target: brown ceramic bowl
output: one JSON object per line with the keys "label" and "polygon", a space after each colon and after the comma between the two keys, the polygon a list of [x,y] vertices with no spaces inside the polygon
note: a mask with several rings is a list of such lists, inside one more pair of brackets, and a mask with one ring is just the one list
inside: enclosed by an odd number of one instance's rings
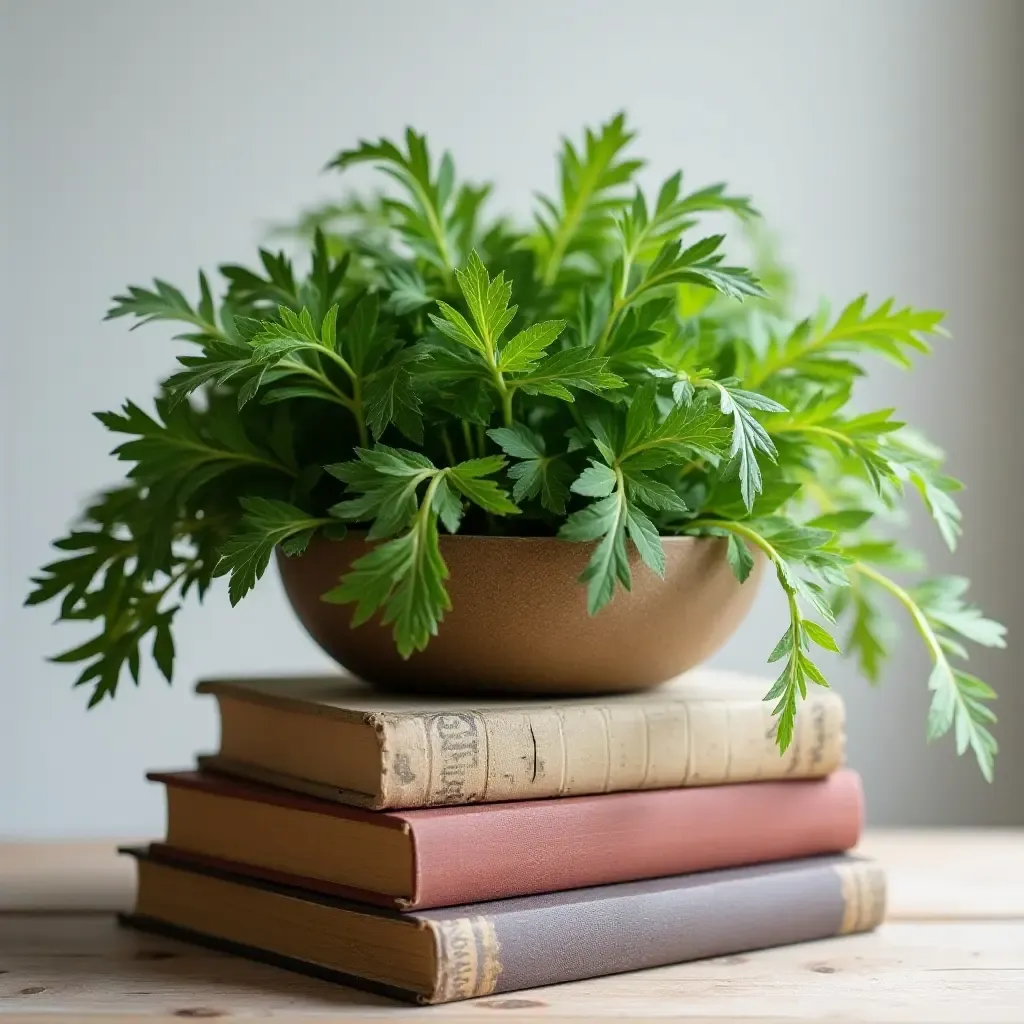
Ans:
{"label": "brown ceramic bowl", "polygon": [[590,547],[549,538],[442,536],[439,545],[450,572],[447,584],[453,606],[425,650],[404,661],[395,650],[390,628],[373,621],[351,629],[351,606],[325,603],[320,598],[366,549],[363,533],[353,532],[337,543],[318,536],[301,557],[277,557],[285,591],[299,619],[316,642],[343,667],[366,681],[389,689],[458,691],[463,693],[568,694],[621,692],[652,687],[706,660],[728,639],[750,609],[764,561],[757,558],[753,573],[741,587],[727,563],[725,541],[713,538],[665,537],[666,573],[662,581],[632,554],[633,588],[628,593],[619,589],[610,605],[593,617],[587,614],[586,588],[576,580],[589,558]]}

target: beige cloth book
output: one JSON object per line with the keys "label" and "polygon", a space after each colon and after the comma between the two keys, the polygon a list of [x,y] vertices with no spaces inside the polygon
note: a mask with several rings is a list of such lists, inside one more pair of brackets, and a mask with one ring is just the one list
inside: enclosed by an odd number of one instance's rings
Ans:
{"label": "beige cloth book", "polygon": [[771,705],[763,700],[769,681],[702,668],[654,690],[617,696],[532,700],[422,698],[386,694],[344,677],[207,680],[196,689],[217,698],[221,721],[221,747],[216,755],[199,759],[203,767],[371,809],[429,807],[773,779],[822,777],[841,765],[844,751],[844,710],[840,697],[828,689],[814,690],[799,710],[792,745],[781,756],[775,744]]}

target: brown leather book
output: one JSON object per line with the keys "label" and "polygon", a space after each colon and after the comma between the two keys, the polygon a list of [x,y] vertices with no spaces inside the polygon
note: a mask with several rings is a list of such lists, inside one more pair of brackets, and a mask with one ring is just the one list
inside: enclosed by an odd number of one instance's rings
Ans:
{"label": "brown leather book", "polygon": [[771,779],[825,777],[841,763],[844,747],[843,704],[832,690],[814,688],[800,709],[791,746],[781,757],[775,744],[771,704],[762,700],[770,681],[701,669],[651,691],[610,697],[507,701],[414,698],[383,694],[344,677],[213,680],[200,683],[197,690],[217,697],[221,721],[221,745],[217,757],[201,759],[201,764],[227,773],[345,803],[376,809],[458,805]]}
{"label": "brown leather book", "polygon": [[167,842],[151,848],[154,858],[202,864],[404,910],[446,906],[849,850],[858,842],[862,818],[862,791],[857,773],[843,769],[825,779],[623,793],[549,800],[390,812],[371,812],[221,777],[194,773],[150,774],[150,778],[165,785],[168,810]]}
{"label": "brown leather book", "polygon": [[885,885],[882,870],[870,861],[844,856],[787,861],[406,914],[204,868],[185,868],[155,861],[143,851],[128,851],[139,859],[139,885],[135,911],[124,923],[419,1002],[439,1003],[822,938],[875,928],[884,913]]}

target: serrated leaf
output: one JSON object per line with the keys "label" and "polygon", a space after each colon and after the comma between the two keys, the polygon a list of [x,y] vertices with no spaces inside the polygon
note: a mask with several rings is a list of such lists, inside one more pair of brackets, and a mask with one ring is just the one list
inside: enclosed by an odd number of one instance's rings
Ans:
{"label": "serrated leaf", "polygon": [[508,456],[519,459],[534,459],[544,456],[545,450],[541,438],[522,424],[514,423],[510,426],[495,428],[488,431],[488,435]]}
{"label": "serrated leaf", "polygon": [[508,428],[496,428],[488,431],[488,436],[510,456],[519,460],[508,468],[508,476],[514,483],[512,497],[517,504],[539,496],[543,507],[559,515],[564,514],[566,500],[569,494],[569,485],[572,479],[572,469],[562,458],[546,456],[542,438],[521,424],[514,424]]}
{"label": "serrated leaf", "polygon": [[678,494],[669,485],[654,479],[637,469],[627,466],[623,471],[628,496],[632,502],[637,502],[657,511],[684,512],[688,511],[688,506]]}
{"label": "serrated leaf", "polygon": [[959,538],[962,533],[962,514],[957,504],[951,495],[961,488],[959,482],[941,474],[933,467],[911,471],[909,475],[912,483],[919,492],[943,539],[950,551],[955,551]]}
{"label": "serrated leaf", "polygon": [[449,485],[445,477],[441,477],[434,492],[432,503],[433,508],[439,517],[445,528],[451,534],[457,533],[460,525],[463,513],[462,504],[458,496]]}
{"label": "serrated leaf", "polygon": [[718,250],[724,239],[723,235],[708,236],[684,250],[679,240],[666,241],[627,297],[627,301],[632,302],[668,286],[686,283],[709,288],[735,299],[764,295],[763,291],[751,273],[746,268],[724,265]]}
{"label": "serrated leaf", "polygon": [[293,557],[304,553],[316,531],[316,528],[310,528],[291,535],[280,542],[280,549],[286,556]]}
{"label": "serrated leaf", "polygon": [[755,390],[772,376],[800,374],[809,379],[828,379],[835,364],[835,356],[861,350],[874,352],[904,368],[910,365],[910,354],[930,352],[927,336],[941,332],[942,313],[910,309],[894,310],[890,299],[873,310],[868,310],[866,296],[862,295],[847,306],[834,321],[829,320],[826,308],[818,317],[800,322],[787,337],[777,340],[745,377],[748,385]]}
{"label": "serrated leaf", "polygon": [[488,350],[485,342],[479,336],[462,314],[445,302],[438,300],[437,304],[442,313],[443,318],[428,314],[435,327],[446,336],[459,343],[485,356]]}
{"label": "serrated leaf", "polygon": [[433,297],[429,294],[424,280],[415,269],[403,268],[394,268],[388,272],[388,282],[390,289],[388,300],[388,309],[398,315],[404,315],[418,310],[434,301]]}
{"label": "serrated leaf", "polygon": [[817,645],[827,650],[837,653],[841,653],[840,649],[831,634],[815,622],[808,620],[803,620],[803,631],[805,635]]}
{"label": "serrated leaf", "polygon": [[338,306],[335,304],[328,309],[323,318],[320,330],[320,336],[325,347],[332,351],[337,351],[337,326]]}
{"label": "serrated leaf", "polygon": [[588,584],[588,613],[594,615],[611,600],[617,581],[628,591],[631,587],[631,574],[625,544],[626,531],[625,504],[621,493],[613,493],[570,515],[558,533],[564,540],[582,542],[600,540],[592,552],[591,558],[579,579]]}
{"label": "serrated leaf", "polygon": [[523,374],[510,377],[507,384],[512,388],[518,388],[531,395],[542,394],[571,402],[575,399],[570,389],[576,389],[598,394],[603,391],[625,387],[625,380],[607,370],[607,360],[594,355],[591,349],[577,348],[564,350],[546,357],[535,364],[534,368]]}
{"label": "serrated leaf", "polygon": [[125,294],[113,297],[113,304],[104,318],[108,320],[130,315],[137,318],[138,322],[133,328],[155,321],[181,322],[196,329],[199,333],[186,336],[203,344],[225,340],[212,315],[212,301],[205,276],[200,271],[200,302],[194,309],[180,290],[166,282],[158,279],[154,281],[152,290],[131,285]]}
{"label": "serrated leaf", "polygon": [[423,443],[422,405],[415,389],[409,361],[399,358],[373,373],[367,383],[363,396],[363,408],[366,422],[375,439],[379,439],[389,424],[393,424],[408,438],[416,443]]}
{"label": "serrated leaf", "polygon": [[663,546],[657,529],[648,517],[636,506],[626,502],[626,526],[627,532],[645,564],[660,577],[665,577],[665,558]]}
{"label": "serrated leaf", "polygon": [[214,576],[230,575],[229,594],[232,606],[237,604],[252,588],[265,571],[275,547],[292,539],[291,553],[296,554],[304,550],[315,530],[326,523],[325,519],[310,516],[295,506],[287,502],[263,498],[242,498],[241,503],[245,513],[237,532],[226,541],[222,547]]}
{"label": "serrated leaf", "polygon": [[[815,664],[805,655],[800,655],[801,668],[805,678],[817,685],[827,688],[829,684]],[[806,691],[802,688],[801,696],[806,698]],[[808,623],[804,622],[805,628]]]}
{"label": "serrated leaf", "polygon": [[738,535],[729,533],[728,537],[727,558],[729,564],[738,581],[742,584],[746,581],[754,567],[754,559],[746,545]]}
{"label": "serrated leaf", "polygon": [[767,431],[753,416],[753,410],[778,413],[787,411],[783,405],[762,395],[730,386],[723,382],[708,382],[718,390],[720,412],[733,418],[732,440],[729,455],[738,462],[738,473],[742,499],[748,511],[752,509],[757,495],[762,490],[762,476],[756,453],[761,451],[770,461],[776,461],[777,451]]}
{"label": "serrated leaf", "polygon": [[539,496],[542,507],[558,515],[564,515],[566,502],[569,496],[569,487],[573,474],[572,468],[559,457],[543,457],[517,462],[508,468],[508,477],[514,481],[513,498],[517,503]]}
{"label": "serrated leaf", "polygon": [[836,532],[844,532],[857,530],[865,524],[874,515],[871,511],[860,509],[846,509],[822,515],[808,521],[807,525],[811,527]]}
{"label": "serrated leaf", "polygon": [[[791,624],[785,632],[767,659],[768,663],[773,663],[790,654],[793,648],[793,629]],[[773,699],[776,695],[773,693],[764,699]]]}
{"label": "serrated leaf", "polygon": [[591,497],[604,497],[612,493],[617,484],[617,478],[615,472],[609,467],[591,460],[591,465],[582,472],[573,483],[571,487],[572,492]]}
{"label": "serrated leaf", "polygon": [[355,603],[352,625],[361,625],[382,608],[381,621],[383,625],[393,624],[393,637],[403,659],[425,647],[451,604],[444,583],[449,573],[440,553],[435,513],[418,518],[414,527],[405,534],[381,544],[354,561],[338,587],[323,595],[323,600],[333,603]]}
{"label": "serrated leaf", "polygon": [[595,131],[587,129],[583,146],[578,148],[566,138],[560,156],[560,194],[557,202],[539,196],[541,207],[536,216],[540,230],[533,239],[542,271],[543,285],[552,287],[567,269],[566,260],[576,251],[586,248],[589,241],[614,227],[616,213],[628,205],[628,192],[624,191],[643,161],[625,159],[622,154],[634,136],[626,126],[625,115],[620,112]]}
{"label": "serrated leaf", "polygon": [[882,614],[859,586],[853,594],[853,619],[846,641],[847,652],[857,657],[859,667],[870,683],[877,683],[880,678],[882,665],[888,655],[891,636],[891,622]]}
{"label": "serrated leaf", "polygon": [[507,493],[491,480],[482,478],[498,471],[504,467],[505,461],[501,456],[491,456],[461,463],[448,469],[448,478],[453,486],[468,499],[486,511],[497,514],[507,515],[520,513],[518,507],[509,500]]}
{"label": "serrated leaf", "polygon": [[375,142],[361,141],[355,149],[341,151],[327,166],[343,171],[360,163],[373,163],[402,187],[406,199],[390,201],[388,208],[396,217],[398,226],[406,245],[431,266],[447,274],[457,263],[451,240],[460,233],[460,217],[466,217],[466,208],[453,201],[455,195],[453,166],[449,154],[444,154],[435,171],[425,137],[410,128],[406,133],[406,152],[385,138]]}
{"label": "serrated leaf", "polygon": [[706,403],[695,402],[687,406],[675,406],[660,424],[653,426],[650,431],[621,452],[620,461],[631,469],[641,470],[658,468],[674,463],[682,463],[697,458],[704,458],[716,464],[723,451],[728,437],[727,431],[717,425],[719,417],[717,412]]}
{"label": "serrated leaf", "polygon": [[518,333],[505,344],[498,355],[498,368],[503,372],[522,372],[532,370],[545,351],[562,332],[566,324],[565,320],[550,320],[534,324]]}
{"label": "serrated leaf", "polygon": [[[341,333],[342,348],[356,374],[361,375],[374,364],[374,346],[379,314],[379,298],[374,292],[362,297],[356,305],[347,324]],[[337,347],[329,344],[329,338],[323,337],[325,347],[332,348]]]}
{"label": "serrated leaf", "polygon": [[154,662],[168,683],[172,681],[175,652],[175,648],[170,626],[170,616],[161,618],[155,629],[152,652]]}
{"label": "serrated leaf", "polygon": [[[663,576],[665,565],[663,547],[656,527],[642,511],[630,502],[627,494],[622,489],[617,489],[568,517],[557,535],[563,539],[577,542],[598,541],[586,568],[578,579],[588,584],[588,610],[591,615],[595,614],[611,600],[617,583],[630,590],[632,579],[626,545],[627,534],[645,563],[657,573]],[[583,484],[598,493],[604,490],[606,477],[595,475],[608,468],[594,462],[591,468],[596,471],[591,483]],[[586,475],[586,470],[574,485],[574,489]]]}
{"label": "serrated leaf", "polygon": [[508,305],[511,294],[511,287],[502,274],[491,280],[485,267],[475,249],[470,255],[465,269],[456,271],[457,281],[475,322],[477,335],[484,341],[485,351],[493,352],[502,333],[514,314],[509,315]]}
{"label": "serrated leaf", "polygon": [[657,390],[655,384],[646,384],[635,391],[630,402],[626,417],[625,432],[623,443],[623,452],[628,452],[643,442],[654,429],[657,418],[656,413],[656,400]]}

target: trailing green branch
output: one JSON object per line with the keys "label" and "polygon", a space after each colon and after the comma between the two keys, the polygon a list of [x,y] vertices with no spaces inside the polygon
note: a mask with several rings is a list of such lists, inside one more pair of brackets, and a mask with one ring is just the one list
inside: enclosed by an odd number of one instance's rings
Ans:
{"label": "trailing green branch", "polygon": [[855,562],[850,571],[874,582],[905,608],[925,644],[934,665],[927,685],[933,696],[928,718],[928,738],[935,739],[954,729],[958,755],[970,747],[986,780],[992,781],[997,744],[989,728],[997,717],[986,702],[995,698],[995,692],[977,677],[951,665],[949,655],[967,657],[958,636],[988,647],[1005,648],[1005,627],[982,616],[977,609],[963,604],[961,598],[968,581],[957,578],[937,578],[909,591],[867,564]]}
{"label": "trailing green branch", "polygon": [[770,663],[786,658],[782,671],[764,699],[776,702],[772,713],[777,717],[776,740],[781,752],[791,744],[798,700],[806,698],[808,684],[827,686],[827,681],[808,653],[813,645],[838,653],[839,648],[831,634],[818,623],[806,618],[801,609],[801,600],[831,622],[832,612],[823,595],[820,580],[835,580],[843,565],[843,558],[828,546],[832,536],[830,531],[774,519],[753,520],[748,523],[697,519],[688,526],[687,532],[727,537],[730,545],[730,561],[739,579],[744,580],[752,568],[752,560],[743,553],[742,542],[746,542],[762,552],[774,567],[779,584],[786,595],[790,624],[768,659]]}

